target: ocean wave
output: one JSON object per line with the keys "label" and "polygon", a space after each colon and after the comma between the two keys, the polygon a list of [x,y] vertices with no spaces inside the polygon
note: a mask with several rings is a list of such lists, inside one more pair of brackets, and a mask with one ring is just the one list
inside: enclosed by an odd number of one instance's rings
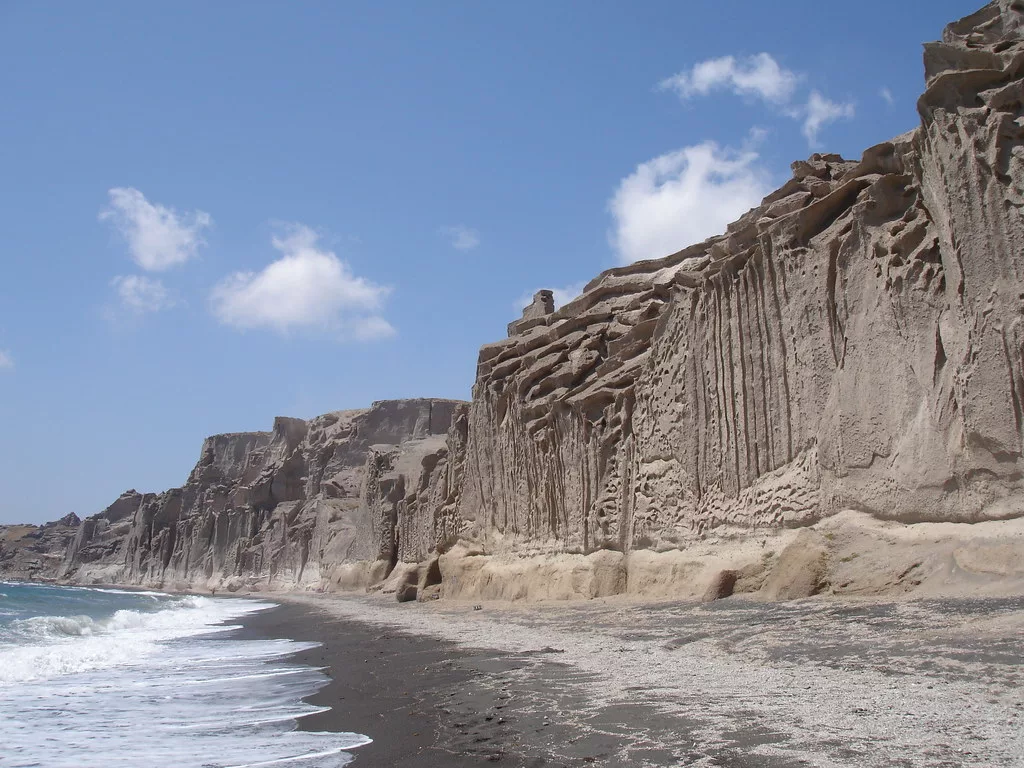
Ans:
{"label": "ocean wave", "polygon": [[17,620],[11,623],[8,633],[13,636],[17,636],[29,638],[42,638],[68,636],[86,636],[94,634],[98,623],[88,616],[40,616]]}
{"label": "ocean wave", "polygon": [[227,621],[261,608],[261,604],[226,606],[225,602],[199,596],[176,598],[158,610],[142,610],[122,609],[105,618],[95,618],[85,615],[47,615],[14,620],[0,630],[0,684],[25,682],[143,661],[157,651],[161,643],[184,637],[225,632],[237,627]]}
{"label": "ocean wave", "polygon": [[14,635],[33,639],[42,638],[82,637],[121,632],[128,630],[169,629],[179,628],[186,629],[209,624],[211,617],[204,614],[204,609],[209,607],[209,601],[204,598],[189,597],[161,611],[142,611],[126,609],[117,610],[107,619],[95,619],[86,615],[52,615],[36,616],[11,622],[8,632]]}
{"label": "ocean wave", "polygon": [[364,735],[350,733],[324,733],[296,730],[297,719],[326,710],[304,700],[329,680],[323,669],[284,661],[292,654],[319,644],[281,639],[237,639],[229,632],[243,616],[271,607],[269,602],[176,595],[153,604],[144,597],[75,593],[37,600],[38,608],[49,615],[66,606],[76,615],[27,617],[0,627],[0,679],[0,765],[45,765],[49,768],[137,768],[141,765],[173,765],[177,768],[340,768],[351,761],[350,749],[370,742]]}

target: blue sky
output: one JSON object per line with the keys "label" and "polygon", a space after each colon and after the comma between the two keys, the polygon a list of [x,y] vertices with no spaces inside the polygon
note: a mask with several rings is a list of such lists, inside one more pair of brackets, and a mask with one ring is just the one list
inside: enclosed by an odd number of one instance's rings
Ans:
{"label": "blue sky", "polygon": [[788,177],[790,162],[820,150],[857,157],[863,149],[916,126],[914,103],[922,88],[920,43],[938,38],[944,23],[976,10],[981,0],[737,3],[711,2],[311,2],[0,2],[0,82],[5,118],[1,121],[0,254],[0,523],[93,514],[127,488],[158,491],[183,482],[207,433],[268,429],[275,415],[308,416],[400,396],[469,397],[479,345],[502,338],[521,298],[544,286],[565,297],[605,268],[641,257],[661,256],[711,234]]}

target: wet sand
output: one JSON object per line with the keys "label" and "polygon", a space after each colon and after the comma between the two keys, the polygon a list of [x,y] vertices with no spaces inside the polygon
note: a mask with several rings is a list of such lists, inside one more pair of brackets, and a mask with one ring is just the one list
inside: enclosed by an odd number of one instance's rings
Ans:
{"label": "wet sand", "polygon": [[[351,731],[369,736],[374,742],[353,751],[355,768],[389,767],[432,768],[491,765],[522,766],[588,765],[605,764],[616,748],[614,741],[591,741],[572,762],[557,761],[545,745],[567,741],[576,736],[555,722],[554,716],[534,706],[545,698],[556,698],[563,708],[583,707],[582,690],[574,690],[572,668],[544,659],[558,654],[549,649],[524,654],[482,649],[464,649],[452,642],[329,615],[319,605],[288,603],[246,618],[239,637],[281,637],[321,643],[319,647],[294,655],[292,662],[325,668],[332,681],[307,701],[332,709],[301,719],[299,728],[317,731]],[[525,701],[532,703],[527,711],[520,704]]]}

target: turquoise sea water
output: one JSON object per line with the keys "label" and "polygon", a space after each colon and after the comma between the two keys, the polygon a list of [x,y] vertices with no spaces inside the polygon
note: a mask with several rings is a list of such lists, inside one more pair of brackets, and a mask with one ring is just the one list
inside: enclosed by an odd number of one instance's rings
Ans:
{"label": "turquoise sea water", "polygon": [[328,682],[321,670],[286,662],[283,658],[312,645],[288,640],[240,640],[233,631],[243,616],[272,606],[255,600],[169,595],[163,593],[0,582],[0,765],[4,768],[142,768],[248,768],[283,765],[299,768],[339,768],[352,760],[346,751],[368,741],[359,734],[295,731],[296,718],[320,710],[301,701]]}

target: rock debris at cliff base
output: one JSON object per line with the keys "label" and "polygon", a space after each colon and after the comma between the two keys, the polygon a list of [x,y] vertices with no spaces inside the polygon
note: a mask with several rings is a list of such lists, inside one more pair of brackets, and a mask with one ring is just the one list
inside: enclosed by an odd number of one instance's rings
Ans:
{"label": "rock debris at cliff base", "polygon": [[6,529],[0,544],[0,565],[7,576],[229,590],[380,590],[404,599],[586,597],[623,593],[715,598],[751,592],[775,600],[821,593],[988,593],[1019,588],[1024,551],[1015,521],[1024,515],[1024,9],[1017,0],[998,0],[946,28],[942,41],[925,45],[925,90],[918,103],[920,126],[851,160],[823,153],[794,164],[792,179],[717,237],[664,258],[609,270],[589,283],[580,297],[555,311],[549,293],[540,292],[504,339],[481,349],[471,403],[432,399],[380,402],[365,410],[332,413],[307,421],[279,417],[270,431],[208,437],[198,465],[182,487],[159,494],[126,493],[99,516],[38,530]]}

